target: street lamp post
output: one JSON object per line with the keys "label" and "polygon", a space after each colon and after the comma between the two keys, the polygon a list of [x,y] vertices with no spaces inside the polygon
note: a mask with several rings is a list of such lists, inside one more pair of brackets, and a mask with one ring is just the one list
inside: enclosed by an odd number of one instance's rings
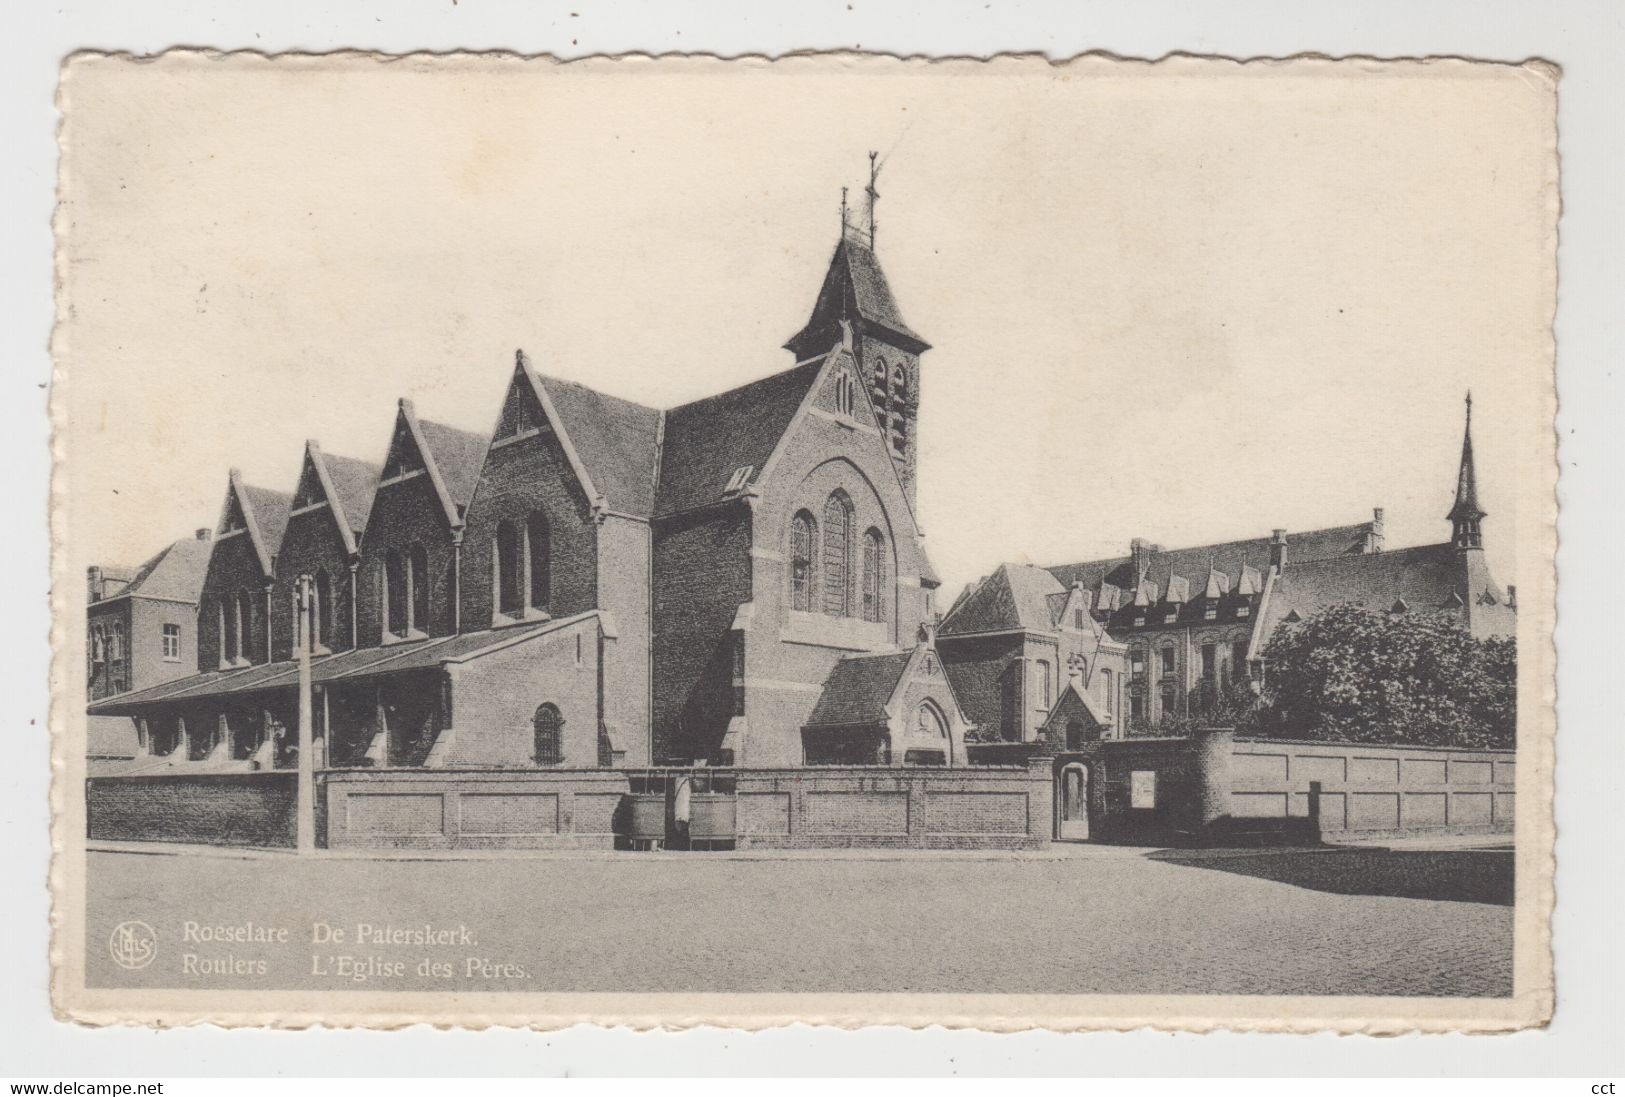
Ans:
{"label": "street lamp post", "polygon": [[315,850],[314,791],[314,748],[311,667],[311,618],[312,578],[302,574],[297,581],[297,608],[298,730],[296,802],[296,850],[302,854]]}

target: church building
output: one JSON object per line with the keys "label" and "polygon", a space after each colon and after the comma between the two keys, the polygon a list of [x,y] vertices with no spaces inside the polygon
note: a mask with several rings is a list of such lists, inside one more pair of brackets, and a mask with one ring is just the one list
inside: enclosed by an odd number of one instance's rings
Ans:
{"label": "church building", "polygon": [[935,648],[936,579],[916,523],[917,431],[925,340],[907,325],[873,251],[872,233],[845,225],[806,324],[786,342],[792,366],[679,408],[653,409],[545,374],[520,351],[491,434],[477,435],[419,418],[410,401],[400,401],[381,464],[330,455],[309,441],[292,494],[250,485],[232,471],[200,600],[194,675],[93,703],[92,714],[133,717],[148,748],[144,762],[231,771],[289,766],[296,748],[295,583],[313,577],[312,648],[320,767],[579,767],[695,763],[783,766],[829,763],[963,765],[972,723]]}

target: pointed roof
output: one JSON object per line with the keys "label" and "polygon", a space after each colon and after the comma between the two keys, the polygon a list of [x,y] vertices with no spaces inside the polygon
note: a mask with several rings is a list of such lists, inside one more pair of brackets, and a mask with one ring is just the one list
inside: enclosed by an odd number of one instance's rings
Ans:
{"label": "pointed roof", "polygon": [[1412,612],[1435,612],[1460,608],[1467,577],[1452,543],[1398,549],[1381,553],[1295,563],[1289,561],[1275,582],[1263,627],[1266,636],[1279,624],[1306,617],[1337,603],[1351,603],[1386,612],[1401,606]]}
{"label": "pointed roof", "polygon": [[906,651],[848,656],[837,662],[830,672],[813,712],[805,726],[848,726],[884,724],[888,718],[886,709],[914,653]]}
{"label": "pointed roof", "polygon": [[826,353],[791,368],[720,394],[666,411],[654,513],[658,516],[668,515],[721,500],[737,470],[749,467],[755,475],[762,472],[807,397],[824,364]]}
{"label": "pointed roof", "polygon": [[[1048,571],[1066,586],[1079,581],[1088,589],[1102,589],[1108,586],[1140,594],[1143,579],[1147,604],[1157,603],[1161,592],[1171,590],[1175,576],[1187,579],[1187,589],[1206,589],[1210,575],[1216,570],[1225,576],[1243,576],[1256,594],[1263,587],[1259,577],[1269,569],[1271,553],[1270,537],[1251,539],[1168,550],[1153,547],[1145,553],[1146,573],[1136,577],[1132,555],[1049,567]],[[1288,534],[1288,563],[1355,556],[1365,552],[1371,522]],[[1103,609],[1109,608],[1106,597],[1096,603]]]}
{"label": "pointed roof", "polygon": [[487,436],[418,418],[411,400],[403,398],[398,401],[398,414],[383,468],[384,474],[391,474],[391,469],[403,469],[401,476],[417,468],[406,468],[402,449],[404,445],[415,450],[440,502],[449,526],[454,528],[462,526],[464,509],[472,496],[489,442]]}
{"label": "pointed roof", "polygon": [[859,333],[874,330],[903,348],[917,353],[929,349],[929,345],[906,324],[877,258],[870,246],[843,233],[833,255],[810,318],[805,326],[784,345],[800,358],[827,344],[835,334],[840,320],[853,321]]}
{"label": "pointed roof", "polygon": [[425,457],[436,467],[450,497],[458,507],[465,507],[471,498],[488,444],[488,436],[425,419],[417,421],[429,453]]}
{"label": "pointed roof", "polygon": [[234,504],[242,515],[244,526],[256,552],[264,575],[268,578],[273,575],[272,557],[279,549],[289,516],[293,495],[245,483],[238,469],[232,468],[228,475],[228,492],[223,506],[219,529],[222,534],[228,532],[230,514]]}
{"label": "pointed roof", "polygon": [[584,483],[583,490],[598,497],[609,508],[646,519],[653,513],[655,502],[655,471],[660,440],[661,411],[596,391],[587,386],[537,373],[522,352],[517,355],[519,367],[529,378],[544,409]]}
{"label": "pointed roof", "polygon": [[212,540],[190,537],[172,542],[135,569],[127,584],[114,598],[132,595],[166,600],[195,603],[199,600],[214,543]]}
{"label": "pointed roof", "polygon": [[1454,504],[1446,517],[1453,522],[1464,519],[1473,520],[1484,518],[1486,514],[1478,504],[1475,469],[1471,433],[1472,399],[1469,391],[1466,397],[1466,421]]}
{"label": "pointed roof", "polygon": [[[311,439],[306,442],[305,468],[314,474],[323,498],[328,504],[345,542],[345,549],[352,554],[357,551],[357,542],[363,531],[382,470],[380,466],[357,459],[324,453],[317,440]],[[295,500],[306,497],[305,474],[302,470],[300,484],[296,490]]]}
{"label": "pointed roof", "polygon": [[938,628],[941,635],[953,635],[1021,629],[1047,631],[1053,628],[1065,604],[1067,589],[1049,572],[1035,566],[1015,564],[1001,566],[958,602]]}

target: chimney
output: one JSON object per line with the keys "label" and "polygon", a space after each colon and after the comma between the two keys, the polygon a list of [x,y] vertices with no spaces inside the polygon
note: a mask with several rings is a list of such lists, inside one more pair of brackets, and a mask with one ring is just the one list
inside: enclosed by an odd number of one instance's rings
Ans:
{"label": "chimney", "polygon": [[1385,536],[1384,509],[1376,506],[1373,510],[1373,518],[1369,525],[1365,551],[1370,554],[1381,553],[1384,549]]}
{"label": "chimney", "polygon": [[199,541],[210,541],[212,538],[212,532],[209,528],[203,527],[195,529],[195,539]]}
{"label": "chimney", "polygon": [[1511,609],[1517,609],[1516,593],[1517,589],[1515,585],[1508,585],[1506,588],[1506,605]]}
{"label": "chimney", "polygon": [[89,566],[87,572],[89,597],[90,601],[99,601],[102,597],[102,568],[98,566]]}
{"label": "chimney", "polygon": [[1286,549],[1287,545],[1286,530],[1282,528],[1277,528],[1272,531],[1270,546],[1270,561],[1271,567],[1278,570],[1283,567],[1286,560]]}
{"label": "chimney", "polygon": [[1157,552],[1159,547],[1142,538],[1134,538],[1131,542],[1131,553],[1133,570],[1136,587],[1144,580],[1150,561],[1150,554]]}

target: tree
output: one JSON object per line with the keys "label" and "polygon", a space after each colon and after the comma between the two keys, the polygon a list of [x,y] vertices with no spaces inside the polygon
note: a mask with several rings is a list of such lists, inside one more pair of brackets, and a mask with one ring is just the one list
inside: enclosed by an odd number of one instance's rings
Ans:
{"label": "tree", "polygon": [[1277,631],[1263,652],[1266,671],[1262,701],[1254,715],[1258,732],[1279,737],[1442,746],[1512,748],[1516,736],[1516,650],[1512,638],[1477,639],[1444,614],[1389,614],[1340,603]]}

